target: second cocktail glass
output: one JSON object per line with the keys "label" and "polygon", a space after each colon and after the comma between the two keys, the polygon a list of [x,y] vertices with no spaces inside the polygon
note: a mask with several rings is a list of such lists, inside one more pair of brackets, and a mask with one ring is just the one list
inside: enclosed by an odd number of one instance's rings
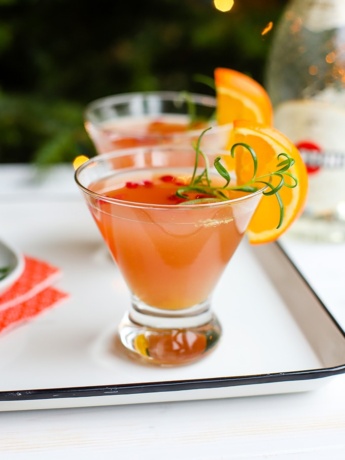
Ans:
{"label": "second cocktail glass", "polygon": [[[176,189],[189,181],[195,165],[195,152],[194,148],[160,147],[148,147],[121,151],[97,156],[82,165],[76,172],[76,181],[82,192],[94,219],[131,292],[131,305],[119,327],[119,336],[124,349],[133,356],[146,362],[162,365],[186,364],[201,358],[210,352],[218,342],[221,334],[221,328],[211,306],[212,294],[224,270],[242,239],[248,224],[262,196],[262,190],[249,194],[233,194],[228,201],[212,202],[184,203],[176,194]],[[215,154],[208,154],[207,160],[213,165]],[[203,158],[200,158],[199,168],[203,168]],[[210,178],[214,176],[214,170],[210,168]]]}
{"label": "second cocktail glass", "polygon": [[203,138],[203,147],[215,149],[225,148],[228,142],[232,124],[218,126],[215,121],[216,105],[216,99],[211,96],[189,93],[167,91],[169,92],[136,92],[111,96],[96,100],[88,105],[84,113],[85,127],[99,154],[121,149],[143,146],[166,145],[176,145],[191,146],[199,137],[203,130],[210,126],[214,127]]}

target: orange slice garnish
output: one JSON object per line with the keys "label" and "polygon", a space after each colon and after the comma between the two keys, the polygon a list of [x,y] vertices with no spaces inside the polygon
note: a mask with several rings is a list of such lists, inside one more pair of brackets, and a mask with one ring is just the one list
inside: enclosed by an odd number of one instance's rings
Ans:
{"label": "orange slice garnish", "polygon": [[[302,212],[306,201],[308,188],[308,177],[306,168],[298,150],[292,142],[280,132],[272,127],[248,121],[235,121],[231,136],[231,145],[238,143],[248,144],[256,153],[258,161],[257,177],[276,171],[278,162],[277,156],[281,153],[285,153],[294,159],[295,163],[291,167],[289,171],[298,181],[298,185],[294,188],[282,187],[279,192],[284,208],[284,218],[279,228],[277,228],[280,217],[280,208],[275,195],[263,196],[248,227],[247,234],[251,244],[267,243],[274,241],[284,233]],[[235,169],[238,184],[244,184],[251,179],[253,171],[253,162],[248,151],[242,147],[238,147],[235,151]],[[273,186],[279,179],[275,177],[272,182]],[[285,182],[289,183],[290,179],[288,177]]]}
{"label": "orange slice garnish", "polygon": [[271,125],[273,120],[273,113],[271,101],[266,91],[260,84],[250,77],[240,72],[231,69],[223,68],[216,68],[214,74],[217,104],[217,123],[221,125],[230,123],[240,119]]}

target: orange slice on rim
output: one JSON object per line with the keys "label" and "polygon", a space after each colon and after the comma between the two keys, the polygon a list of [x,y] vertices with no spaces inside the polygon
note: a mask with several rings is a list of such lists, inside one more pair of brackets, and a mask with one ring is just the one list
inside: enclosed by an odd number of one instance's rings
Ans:
{"label": "orange slice on rim", "polygon": [[260,84],[250,77],[240,72],[231,69],[223,68],[216,68],[214,74],[217,104],[217,123],[221,125],[229,123],[241,119],[271,125],[273,120],[273,113],[271,101],[266,91]]}
{"label": "orange slice on rim", "polygon": [[[298,185],[294,188],[282,187],[279,192],[284,208],[284,218],[279,228],[277,228],[280,217],[280,208],[275,195],[263,196],[248,227],[247,234],[251,244],[267,243],[274,241],[284,233],[302,212],[307,197],[308,183],[307,170],[298,150],[290,140],[277,130],[272,127],[248,121],[235,121],[233,130],[231,134],[231,145],[238,143],[248,144],[256,153],[258,161],[257,178],[276,171],[279,161],[277,157],[280,153],[287,153],[295,162],[288,171],[298,180]],[[244,184],[251,179],[253,171],[253,162],[249,153],[244,147],[237,147],[235,151],[235,169],[238,184]],[[279,179],[274,176],[272,184],[275,185]],[[286,182],[292,184],[292,180],[287,177]]]}

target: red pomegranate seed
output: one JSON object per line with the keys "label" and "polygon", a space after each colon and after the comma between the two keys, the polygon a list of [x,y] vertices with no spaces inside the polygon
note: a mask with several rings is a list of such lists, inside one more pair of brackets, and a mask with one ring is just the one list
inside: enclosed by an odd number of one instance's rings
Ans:
{"label": "red pomegranate seed", "polygon": [[126,182],[125,186],[130,189],[133,189],[138,187],[139,185],[138,183],[134,182]]}
{"label": "red pomegranate seed", "polygon": [[168,195],[168,199],[173,202],[175,202],[175,204],[179,204],[185,201],[185,200],[179,197],[174,194],[173,194],[169,196]]}
{"label": "red pomegranate seed", "polygon": [[151,187],[153,186],[153,182],[148,180],[144,180],[143,183],[144,186],[147,187]]}
{"label": "red pomegranate seed", "polygon": [[163,175],[162,177],[161,175],[159,179],[163,182],[173,182],[175,178],[173,177],[175,176],[169,175]]}

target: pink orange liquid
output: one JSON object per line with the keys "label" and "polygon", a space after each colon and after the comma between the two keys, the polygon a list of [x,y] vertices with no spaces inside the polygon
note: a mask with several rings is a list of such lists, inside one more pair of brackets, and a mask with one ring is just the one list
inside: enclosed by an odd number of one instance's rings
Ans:
{"label": "pink orange liquid", "polygon": [[237,208],[241,212],[236,212],[236,206],[220,204],[204,205],[186,205],[176,194],[176,189],[189,181],[190,175],[175,170],[153,171],[146,170],[136,174],[120,174],[93,183],[89,189],[105,198],[88,197],[90,209],[97,224],[132,293],[145,304],[156,308],[173,310],[184,309],[204,302],[213,290],[226,266],[240,242],[248,222],[252,215],[254,205]]}
{"label": "pink orange liquid", "polygon": [[[111,120],[103,123],[97,127],[89,123],[86,124],[86,128],[94,142],[99,153],[105,153],[113,150],[167,144],[180,143],[183,136],[194,131],[200,132],[207,127],[208,123],[200,121],[190,122],[189,117],[182,115],[163,115],[156,118],[150,117],[143,117],[139,118],[133,117],[127,117]],[[188,145],[191,145],[193,139],[189,139]],[[197,139],[198,135],[194,137]]]}

